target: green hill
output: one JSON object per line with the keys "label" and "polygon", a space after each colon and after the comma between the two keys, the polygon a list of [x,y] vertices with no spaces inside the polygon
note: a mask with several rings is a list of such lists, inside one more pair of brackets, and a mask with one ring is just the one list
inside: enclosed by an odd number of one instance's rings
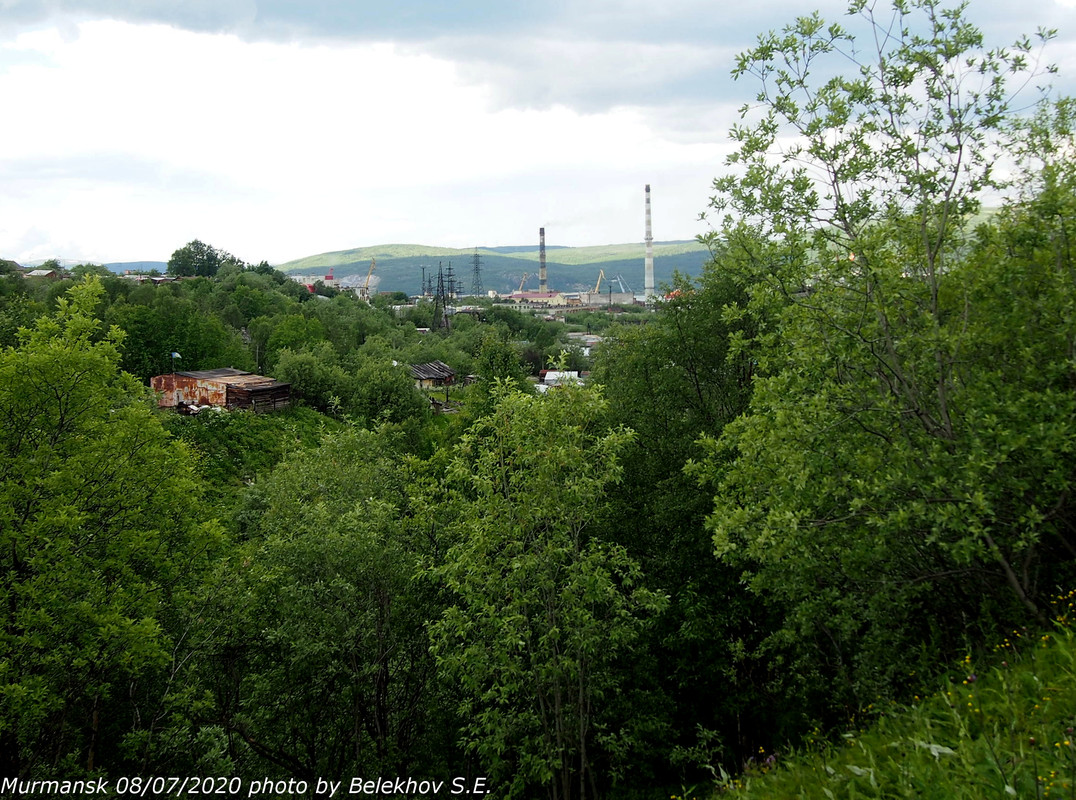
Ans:
{"label": "green hill", "polygon": [[387,262],[394,259],[423,257],[428,258],[460,258],[473,255],[473,249],[467,250],[416,245],[396,244],[386,244],[374,246],[329,252],[310,256],[277,265],[277,269],[286,272],[304,272],[316,269],[320,270],[363,263],[368,267],[371,259]]}
{"label": "green hill", "polygon": [[[442,248],[418,245],[388,244],[319,254],[278,265],[281,271],[321,277],[331,268],[336,279],[364,278],[374,258],[379,291],[403,291],[413,295],[420,292],[423,274],[436,275],[438,269],[451,270],[466,291],[471,291],[474,249]],[[547,246],[546,258],[549,287],[554,290],[570,291],[593,290],[601,269],[608,281],[619,275],[627,288],[640,293],[643,289],[645,246],[641,243],[576,248]],[[502,248],[479,248],[482,290],[506,294],[517,290],[525,273],[529,275],[524,288],[537,289],[539,248],[506,247]],[[655,279],[658,285],[671,280],[674,271],[697,276],[710,257],[705,245],[692,241],[654,243]]]}

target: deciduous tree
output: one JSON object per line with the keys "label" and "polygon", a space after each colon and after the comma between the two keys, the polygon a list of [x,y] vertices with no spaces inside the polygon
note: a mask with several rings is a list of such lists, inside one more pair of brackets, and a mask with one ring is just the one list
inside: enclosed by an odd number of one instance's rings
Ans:
{"label": "deciduous tree", "polygon": [[503,382],[495,392],[493,413],[475,423],[459,445],[448,476],[460,512],[452,533],[455,541],[435,575],[446,582],[454,603],[432,627],[437,664],[460,688],[466,747],[478,755],[508,797],[531,796],[540,787],[557,800],[595,796],[598,781],[593,764],[624,746],[619,730],[602,711],[624,677],[614,666],[636,639],[647,617],[665,606],[665,597],[642,587],[640,569],[621,546],[591,538],[591,527],[602,514],[606,495],[621,473],[620,454],[633,435],[629,430],[603,426],[603,399],[593,388],[563,387],[544,396],[522,394]]}
{"label": "deciduous tree", "polygon": [[139,687],[168,661],[170,646],[163,619],[174,593],[196,574],[199,555],[216,538],[216,527],[199,523],[197,516],[199,489],[186,447],[165,435],[142,385],[119,369],[122,333],[114,328],[102,334],[92,314],[103,290],[93,277],[60,300],[56,313],[20,331],[18,345],[0,351],[0,653],[0,762],[6,776],[77,774],[119,764],[122,736],[143,724],[152,724],[154,709]]}
{"label": "deciduous tree", "polygon": [[[933,0],[894,3],[884,18],[876,6],[856,1],[849,11],[867,26],[864,38],[812,15],[766,37],[739,59],[736,73],[760,79],[761,119],[733,129],[738,146],[728,175],[716,181],[715,208],[731,214],[718,236],[737,268],[753,275],[752,307],[772,309],[777,323],[757,336],[760,370],[749,414],[726,428],[709,470],[720,485],[712,523],[718,552],[757,592],[786,613],[785,632],[770,643],[793,644],[800,675],[821,674],[844,701],[861,704],[906,682],[920,654],[959,646],[972,621],[1039,612],[1044,549],[1066,514],[1076,432],[1072,423],[1071,364],[1063,355],[1063,319],[1073,300],[1073,285],[1047,276],[1065,262],[1014,265],[1001,252],[976,249],[969,222],[985,189],[1000,186],[993,165],[1006,146],[1015,112],[1008,80],[1034,73],[1031,40],[989,50],[961,7],[948,10]],[[1027,304],[1032,285],[1045,292]],[[1013,360],[1010,351],[1036,355]]]}
{"label": "deciduous tree", "polygon": [[310,779],[318,776],[427,774],[446,767],[441,760],[453,751],[451,714],[436,676],[424,622],[437,614],[438,590],[416,579],[421,562],[428,557],[427,520],[414,518],[410,494],[418,484],[420,465],[399,449],[397,435],[388,427],[375,431],[352,430],[326,438],[320,447],[297,452],[250,492],[241,515],[244,546],[221,573],[223,589],[213,613],[219,627],[214,648],[203,675],[217,697],[218,721],[231,735],[236,760],[254,775],[281,774]]}
{"label": "deciduous tree", "polygon": [[220,268],[225,265],[242,266],[242,262],[231,254],[195,239],[175,251],[169,259],[167,269],[168,274],[177,277],[214,277]]}

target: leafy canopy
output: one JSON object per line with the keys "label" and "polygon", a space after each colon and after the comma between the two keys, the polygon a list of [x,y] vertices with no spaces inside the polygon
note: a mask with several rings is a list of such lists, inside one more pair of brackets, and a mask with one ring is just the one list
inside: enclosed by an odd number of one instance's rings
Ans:
{"label": "leafy canopy", "polygon": [[799,679],[833,684],[828,702],[864,703],[906,682],[924,648],[957,646],[969,621],[1041,616],[1039,599],[1073,551],[1067,499],[1076,446],[1069,319],[1075,298],[1066,241],[1071,225],[1062,215],[1040,221],[1037,246],[1023,244],[1032,215],[1013,206],[999,226],[973,237],[969,222],[984,190],[1002,186],[992,167],[1003,148],[1071,153],[1069,129],[1063,115],[1014,127],[1017,106],[1009,85],[1036,76],[1031,39],[989,50],[961,7],[949,9],[932,0],[896,1],[885,16],[878,7],[855,1],[849,11],[867,30],[863,37],[813,15],[764,37],[738,60],[736,74],[760,80],[761,117],[732,131],[738,146],[712,205],[727,216],[711,240],[725,249],[727,266],[752,277],[749,307],[760,323],[752,347],[760,366],[749,413],[726,428],[701,472],[718,486],[711,525],[718,554],[786,616],[784,630],[769,640],[771,651],[790,652]]}
{"label": "leafy canopy", "polygon": [[91,771],[102,762],[115,759],[125,720],[139,719],[126,705],[137,701],[136,681],[162,666],[170,651],[160,616],[168,601],[194,575],[202,553],[216,539],[216,529],[197,520],[198,486],[186,447],[168,437],[153,414],[144,388],[119,369],[121,334],[115,327],[102,336],[93,314],[103,289],[95,276],[60,298],[56,313],[19,332],[19,346],[0,350],[0,650],[4,653],[0,694],[0,748],[6,775],[53,774],[62,769]]}
{"label": "leafy canopy", "polygon": [[664,607],[666,598],[642,587],[641,570],[620,545],[596,540],[590,532],[607,504],[607,493],[621,476],[620,455],[633,433],[603,425],[604,400],[594,388],[561,387],[542,396],[524,394],[504,380],[493,390],[493,412],[477,421],[460,442],[447,472],[456,517],[451,529],[454,541],[436,575],[452,592],[451,606],[430,626],[438,667],[461,687],[464,745],[477,754],[510,797],[528,796],[540,785],[555,799],[593,795],[593,761],[606,745],[605,756],[616,750],[617,734],[603,714],[604,700],[613,698],[623,674],[614,668],[616,657],[629,651],[648,616]]}

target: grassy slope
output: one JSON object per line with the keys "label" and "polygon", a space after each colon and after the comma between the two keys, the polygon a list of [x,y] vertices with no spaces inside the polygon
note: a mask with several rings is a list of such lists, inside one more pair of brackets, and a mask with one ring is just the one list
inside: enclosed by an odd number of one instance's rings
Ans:
{"label": "grassy slope", "polygon": [[814,747],[804,752],[761,756],[740,778],[726,778],[718,794],[739,798],[935,798],[949,800],[993,797],[1046,798],[1076,798],[1076,642],[1071,625],[1076,590],[1057,598],[1056,630],[1043,636],[1014,631],[988,659],[974,660],[969,656],[958,668],[959,674],[934,694],[905,707],[886,710],[865,729],[846,734],[844,744]]}
{"label": "grassy slope", "polygon": [[[547,249],[547,260],[565,265],[602,264],[612,262],[636,260],[641,262],[645,256],[645,245],[641,243],[632,243],[582,247]],[[672,256],[692,253],[707,254],[706,247],[698,242],[656,242],[653,247],[655,258]],[[539,259],[539,250],[535,249],[514,253],[516,257],[537,263]]]}
{"label": "grassy slope", "polygon": [[365,264],[368,269],[371,258],[385,261],[402,258],[422,257],[426,258],[461,259],[471,256],[475,250],[432,247],[420,245],[387,244],[318,254],[277,265],[277,269],[286,272],[298,271],[303,272],[314,269],[320,270],[335,267]]}

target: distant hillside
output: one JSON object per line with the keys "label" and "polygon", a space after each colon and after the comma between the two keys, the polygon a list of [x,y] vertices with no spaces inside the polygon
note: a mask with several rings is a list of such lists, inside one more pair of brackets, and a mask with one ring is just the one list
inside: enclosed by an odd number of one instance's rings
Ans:
{"label": "distant hillside", "polygon": [[[277,268],[285,272],[322,276],[331,268],[338,279],[356,276],[364,278],[369,269],[371,259],[375,259],[379,291],[403,291],[414,295],[421,290],[423,272],[436,276],[439,267],[446,272],[450,269],[465,291],[471,291],[474,250],[393,244],[326,253],[281,264]],[[593,290],[602,269],[608,282],[619,275],[627,288],[636,292],[643,291],[645,246],[640,243],[575,248],[547,246],[546,257],[549,288],[555,290],[572,291]],[[482,292],[492,290],[505,294],[518,290],[524,274],[529,274],[524,288],[536,290],[538,285],[539,251],[535,246],[521,247],[478,248],[481,264]],[[654,243],[655,280],[658,285],[669,282],[675,270],[693,276],[700,274],[710,255],[705,246],[693,241]]]}
{"label": "distant hillside", "polygon": [[[502,246],[487,248],[483,249],[502,254],[511,254],[523,252],[528,252],[535,249],[533,245],[523,245],[519,246]],[[547,251],[555,249],[570,249],[565,247],[547,244]]]}

